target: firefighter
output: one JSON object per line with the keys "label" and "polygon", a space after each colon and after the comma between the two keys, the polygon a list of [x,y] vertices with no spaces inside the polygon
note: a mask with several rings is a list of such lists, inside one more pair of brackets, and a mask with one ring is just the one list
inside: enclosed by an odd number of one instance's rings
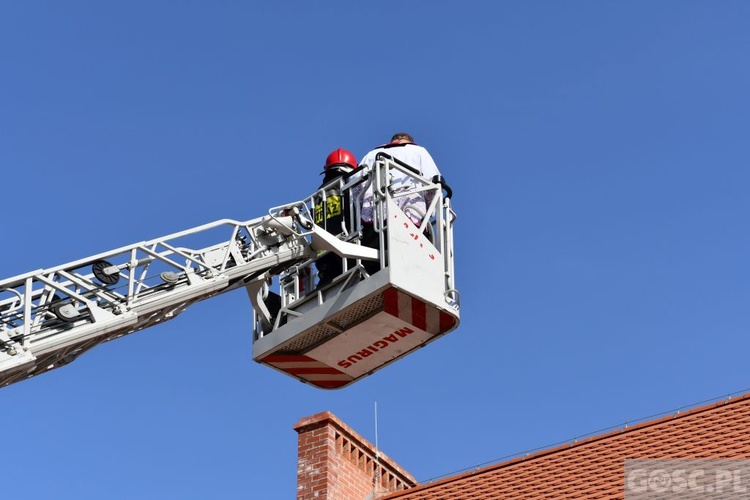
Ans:
{"label": "firefighter", "polygon": [[[338,148],[330,153],[326,159],[323,173],[324,175],[323,182],[319,188],[325,195],[317,194],[314,206],[314,222],[319,226],[334,235],[342,234],[349,219],[349,201],[347,193],[341,193],[341,186],[340,179],[357,168],[357,162],[355,157],[349,150]],[[316,265],[319,280],[318,287],[322,287],[328,284],[343,272],[342,258],[332,251],[316,259]]]}

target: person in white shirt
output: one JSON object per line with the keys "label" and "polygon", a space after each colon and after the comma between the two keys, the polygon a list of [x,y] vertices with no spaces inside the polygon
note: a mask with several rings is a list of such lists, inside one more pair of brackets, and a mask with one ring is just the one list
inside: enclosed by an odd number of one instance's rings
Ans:
{"label": "person in white shirt", "polygon": [[[406,164],[413,169],[415,173],[433,182],[443,182],[437,166],[429,153],[425,148],[414,143],[414,138],[409,134],[402,131],[393,135],[390,142],[372,150],[366,154],[360,163],[360,168],[363,166],[372,167],[375,163],[378,153],[384,153]],[[394,201],[404,212],[417,227],[426,213],[427,206],[432,200],[429,192],[426,197],[424,192],[418,192],[407,195],[395,197]],[[379,235],[373,229],[373,189],[371,185],[363,196],[361,216],[363,233],[362,238],[362,244],[374,248],[379,248]],[[400,191],[412,189],[417,187],[412,179],[408,175],[393,169],[390,181],[390,192],[395,195]],[[369,275],[381,269],[379,262],[367,261],[362,263]]]}
{"label": "person in white shirt", "polygon": [[[376,160],[377,155],[382,152],[405,163],[414,169],[417,174],[429,180],[433,180],[435,176],[441,176],[438,168],[429,152],[423,147],[415,144],[411,134],[400,132],[393,135],[389,143],[378,147],[367,153],[360,163],[361,166],[372,167]],[[415,224],[419,224],[426,211],[426,202],[431,202],[430,198],[426,200],[423,192],[407,196],[403,196],[393,199],[396,203]],[[409,176],[394,170],[390,183],[392,193],[397,193],[401,190],[407,190],[415,187]],[[372,191],[370,190],[364,196],[362,210],[362,222],[371,223],[373,219],[373,202]]]}

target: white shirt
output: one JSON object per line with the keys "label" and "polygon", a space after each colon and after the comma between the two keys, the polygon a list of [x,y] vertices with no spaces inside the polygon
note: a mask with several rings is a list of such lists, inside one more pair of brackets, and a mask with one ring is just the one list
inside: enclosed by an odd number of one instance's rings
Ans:
{"label": "white shirt", "polygon": [[[418,171],[421,176],[429,180],[440,173],[432,157],[425,148],[412,143],[397,143],[381,146],[367,153],[359,164],[371,167],[374,165],[377,154],[383,152],[405,163]],[[423,191],[412,195],[394,198],[395,203],[418,225],[426,210],[426,203]],[[399,191],[416,187],[409,176],[396,170],[392,170],[393,175],[390,184],[393,194]],[[364,196],[362,211],[362,221],[371,222],[373,218],[373,200],[372,187],[370,187]]]}

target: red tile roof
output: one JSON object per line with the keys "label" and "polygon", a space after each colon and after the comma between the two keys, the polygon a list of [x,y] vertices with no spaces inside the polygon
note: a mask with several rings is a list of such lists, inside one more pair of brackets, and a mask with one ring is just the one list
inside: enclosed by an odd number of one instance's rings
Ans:
{"label": "red tile roof", "polygon": [[750,458],[750,393],[741,397],[711,404],[579,441],[479,469],[388,495],[382,499],[412,500],[417,499],[442,500],[467,500],[507,498],[520,499],[624,499],[624,460],[629,459],[645,459]]}

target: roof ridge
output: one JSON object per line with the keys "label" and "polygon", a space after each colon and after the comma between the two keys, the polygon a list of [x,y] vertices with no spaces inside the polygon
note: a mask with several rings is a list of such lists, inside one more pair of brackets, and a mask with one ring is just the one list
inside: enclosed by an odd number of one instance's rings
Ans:
{"label": "roof ridge", "polygon": [[673,409],[628,421],[622,424],[612,426],[587,433],[572,438],[547,445],[511,454],[421,481],[417,487],[397,492],[403,495],[417,488],[429,487],[443,482],[448,482],[460,479],[466,476],[495,469],[538,458],[567,449],[592,443],[609,437],[616,433],[620,434],[661,424],[668,419],[683,418],[720,407],[750,399],[750,389],[745,389]]}

